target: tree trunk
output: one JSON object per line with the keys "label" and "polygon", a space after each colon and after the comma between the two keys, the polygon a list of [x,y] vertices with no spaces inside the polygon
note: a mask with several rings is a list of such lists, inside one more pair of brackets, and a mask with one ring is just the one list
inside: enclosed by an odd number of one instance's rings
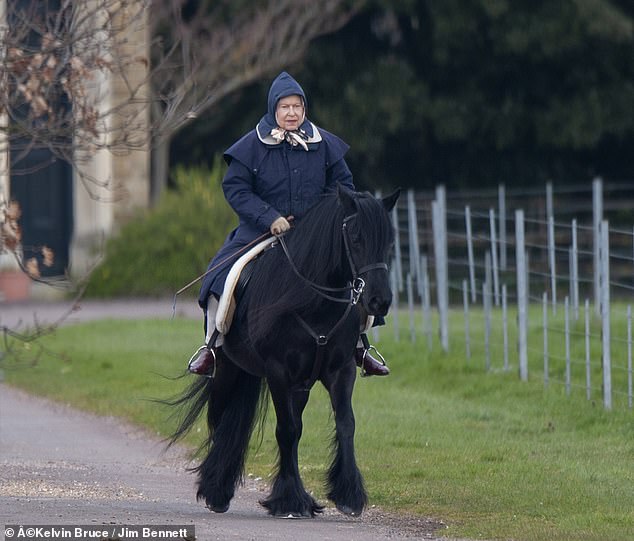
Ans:
{"label": "tree trunk", "polygon": [[155,206],[163,192],[167,188],[169,172],[169,155],[172,136],[168,137],[164,136],[156,143],[152,146],[151,153],[151,170],[150,193],[150,200],[151,206]]}

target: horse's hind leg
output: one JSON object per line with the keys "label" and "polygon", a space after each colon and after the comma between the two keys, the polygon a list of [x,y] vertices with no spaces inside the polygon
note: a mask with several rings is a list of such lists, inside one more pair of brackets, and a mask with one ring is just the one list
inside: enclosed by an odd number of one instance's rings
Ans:
{"label": "horse's hind leg", "polygon": [[286,385],[273,381],[269,378],[269,386],[277,416],[276,437],[279,449],[279,457],[278,470],[269,496],[260,502],[272,516],[312,517],[317,513],[322,512],[323,508],[305,490],[299,473],[298,462],[298,446],[302,431],[302,414],[308,400],[309,391],[302,391],[294,392]]}
{"label": "horse's hind leg", "polygon": [[351,400],[355,377],[355,369],[352,364],[336,374],[332,380],[324,382],[330,394],[331,402],[335,415],[336,431],[333,445],[335,454],[328,473],[327,485],[329,489],[328,498],[335,503],[338,510],[347,515],[360,515],[367,504],[367,496],[362,477],[356,463],[354,448],[355,421]]}
{"label": "horse's hind leg", "polygon": [[258,408],[262,379],[247,374],[227,360],[223,359],[222,367],[218,367],[216,377],[213,381],[208,410],[208,422],[210,430],[210,447],[206,457],[197,469],[199,475],[197,497],[204,500],[208,508],[215,512],[226,512],[243,472],[247,449]]}

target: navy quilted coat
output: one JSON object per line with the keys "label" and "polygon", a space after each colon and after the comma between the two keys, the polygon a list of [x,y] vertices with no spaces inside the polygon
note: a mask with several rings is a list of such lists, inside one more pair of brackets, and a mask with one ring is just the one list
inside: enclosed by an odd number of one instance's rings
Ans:
{"label": "navy quilted coat", "polygon": [[[308,152],[299,145],[293,147],[286,141],[278,142],[269,136],[271,129],[276,127],[275,110],[279,99],[292,95],[301,95],[306,104],[306,97],[300,85],[287,73],[283,72],[273,82],[269,92],[267,113],[260,121],[256,127],[231,146],[224,154],[228,167],[223,183],[223,191],[228,202],[238,215],[239,221],[237,228],[230,232],[218,253],[210,262],[208,269],[267,231],[274,220],[281,216],[292,216],[299,221],[307,210],[318,201],[321,195],[336,188],[338,182],[350,189],[354,189],[352,175],[344,159],[349,146],[339,138],[306,120],[300,127],[307,136]],[[202,283],[199,299],[200,306],[205,309],[210,293],[220,296],[230,267],[230,262],[209,273]]]}

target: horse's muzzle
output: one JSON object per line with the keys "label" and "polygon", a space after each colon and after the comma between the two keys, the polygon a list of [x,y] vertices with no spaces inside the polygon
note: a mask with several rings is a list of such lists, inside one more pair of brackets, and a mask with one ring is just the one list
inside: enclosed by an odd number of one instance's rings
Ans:
{"label": "horse's muzzle", "polygon": [[389,309],[391,304],[392,298],[376,295],[370,297],[367,301],[365,308],[369,315],[376,316],[383,316],[387,315]]}

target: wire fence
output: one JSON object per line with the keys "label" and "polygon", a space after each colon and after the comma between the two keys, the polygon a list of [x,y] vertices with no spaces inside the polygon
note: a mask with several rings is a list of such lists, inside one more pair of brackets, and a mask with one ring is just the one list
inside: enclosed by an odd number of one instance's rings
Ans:
{"label": "wire fence", "polygon": [[622,404],[632,410],[632,295],[634,288],[634,187],[631,183],[605,185],[600,178],[587,185],[557,189],[550,183],[540,190],[509,191],[501,184],[497,190],[448,194],[442,185],[432,193],[408,191],[391,214],[397,232],[391,278],[395,297],[387,329],[375,332],[374,340],[391,327],[397,340],[424,341],[429,349],[440,346],[441,350],[464,353],[466,363],[479,363],[486,371],[517,371],[522,381],[534,377],[542,378],[545,387],[561,385],[567,394],[583,391],[589,400],[601,400],[606,410]]}

